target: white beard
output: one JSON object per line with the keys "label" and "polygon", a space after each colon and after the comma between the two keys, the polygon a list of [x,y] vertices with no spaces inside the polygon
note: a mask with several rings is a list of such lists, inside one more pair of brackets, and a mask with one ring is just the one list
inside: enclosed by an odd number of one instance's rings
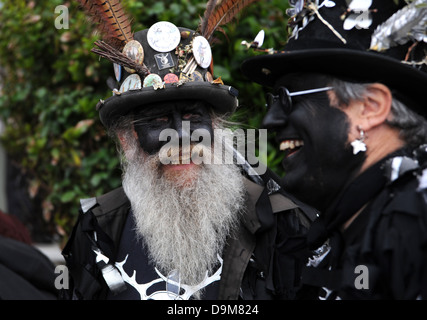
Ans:
{"label": "white beard", "polygon": [[198,283],[205,277],[207,271],[211,273],[218,262],[217,254],[221,255],[228,237],[236,230],[242,214],[245,195],[243,178],[238,167],[233,164],[203,164],[189,170],[184,170],[173,176],[163,174],[162,167],[159,160],[159,155],[147,156],[138,145],[134,145],[125,152],[126,162],[124,167],[123,182],[124,190],[131,203],[132,210],[136,223],[136,232],[148,250],[151,261],[164,275],[173,270],[178,270],[181,282],[191,285]]}

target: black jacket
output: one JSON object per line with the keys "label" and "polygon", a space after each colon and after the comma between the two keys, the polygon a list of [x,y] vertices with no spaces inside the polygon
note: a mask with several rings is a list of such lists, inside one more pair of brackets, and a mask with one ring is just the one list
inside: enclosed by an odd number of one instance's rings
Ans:
{"label": "black jacket", "polygon": [[58,298],[58,291],[55,287],[55,267],[51,261],[35,247],[17,240],[0,236],[0,300],[54,300]]}
{"label": "black jacket", "polygon": [[[247,192],[246,207],[246,214],[240,225],[237,237],[229,239],[223,258],[223,268],[220,283],[218,299],[269,299],[280,298],[293,299],[297,297],[300,286],[300,275],[301,269],[309,253],[305,245],[305,234],[316,215],[315,211],[292,199],[281,190],[277,190],[278,186],[268,175],[264,175],[264,187],[245,178]],[[111,261],[115,261],[118,245],[126,218],[130,210],[130,203],[121,187],[102,196],[86,201],[70,238],[63,252],[70,273],[70,288],[62,293],[64,299],[105,299],[111,289],[107,284],[100,269],[106,266],[104,262],[96,263],[94,249],[99,250]]]}
{"label": "black jacket", "polygon": [[[313,223],[308,235],[308,242],[329,239],[314,253],[303,273],[303,282],[316,288],[316,296],[323,299],[427,299],[427,146],[425,145],[414,151],[406,149],[400,150],[372,166],[345,188],[332,206]],[[344,232],[338,228],[355,213],[359,207],[361,212]]]}

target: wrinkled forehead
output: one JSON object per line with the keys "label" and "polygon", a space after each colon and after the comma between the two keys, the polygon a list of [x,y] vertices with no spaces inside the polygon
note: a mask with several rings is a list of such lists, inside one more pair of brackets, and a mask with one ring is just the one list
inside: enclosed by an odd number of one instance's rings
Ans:
{"label": "wrinkled forehead", "polygon": [[181,100],[177,101],[170,101],[157,103],[150,105],[143,109],[139,111],[134,115],[137,117],[143,117],[156,116],[164,114],[168,114],[172,112],[190,112],[188,111],[199,112],[205,114],[211,113],[213,109],[209,104],[203,101],[197,100]]}

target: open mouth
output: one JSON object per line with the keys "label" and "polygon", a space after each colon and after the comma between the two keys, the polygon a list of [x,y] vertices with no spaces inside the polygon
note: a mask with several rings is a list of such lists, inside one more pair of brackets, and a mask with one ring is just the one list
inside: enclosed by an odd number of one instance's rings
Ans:
{"label": "open mouth", "polygon": [[280,144],[279,150],[284,152],[285,154],[285,158],[295,154],[296,153],[301,149],[304,144],[303,140],[297,139],[293,139],[291,140],[283,140]]}

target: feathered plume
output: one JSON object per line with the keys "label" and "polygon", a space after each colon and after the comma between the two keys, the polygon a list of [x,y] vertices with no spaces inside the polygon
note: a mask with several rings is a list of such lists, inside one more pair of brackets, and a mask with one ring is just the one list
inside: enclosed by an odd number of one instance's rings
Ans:
{"label": "feathered plume", "polygon": [[209,0],[207,3],[206,9],[199,25],[199,31],[202,36],[204,36],[211,44],[213,39],[213,33],[217,30],[223,30],[219,28],[219,27],[228,23],[245,7],[250,4],[259,0]]}
{"label": "feathered plume", "polygon": [[102,39],[116,49],[121,50],[125,44],[127,42],[133,39],[133,34],[131,30],[131,22],[128,16],[124,11],[119,0],[77,0],[78,3],[84,8],[91,18],[91,21],[95,24],[102,35]]}

